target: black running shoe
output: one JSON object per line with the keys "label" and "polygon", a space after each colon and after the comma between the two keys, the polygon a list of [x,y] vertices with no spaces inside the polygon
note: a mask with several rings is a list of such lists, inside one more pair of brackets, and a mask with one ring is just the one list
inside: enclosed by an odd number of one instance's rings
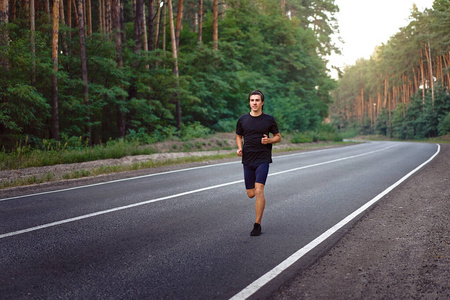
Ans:
{"label": "black running shoe", "polygon": [[261,225],[257,223],[256,224],[255,222],[254,227],[250,234],[252,236],[257,236],[261,235]]}

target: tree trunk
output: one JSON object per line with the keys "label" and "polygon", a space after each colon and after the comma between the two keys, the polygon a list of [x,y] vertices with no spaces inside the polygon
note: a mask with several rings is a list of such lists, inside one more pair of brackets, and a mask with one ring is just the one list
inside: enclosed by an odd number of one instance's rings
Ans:
{"label": "tree trunk", "polygon": [[126,43],[126,35],[125,22],[124,13],[123,2],[120,2],[120,18],[121,38],[122,44],[125,43]]}
{"label": "tree trunk", "polygon": [[391,112],[391,101],[389,93],[389,79],[388,75],[386,75],[385,80],[385,85],[384,104],[386,108],[387,106],[388,112],[389,137],[393,138],[392,137],[392,131]]}
{"label": "tree trunk", "polygon": [[213,50],[218,50],[218,0],[214,0],[213,3]]}
{"label": "tree trunk", "polygon": [[112,26],[111,22],[112,18],[111,0],[106,0],[105,3],[105,29],[108,34],[112,31]]}
{"label": "tree trunk", "polygon": [[419,79],[418,72],[416,75],[416,71],[414,67],[412,68],[413,76],[413,93],[414,93],[419,90]]}
{"label": "tree trunk", "polygon": [[[120,70],[123,66],[122,45],[121,35],[120,30],[121,32],[120,17],[120,12],[121,0],[113,0],[112,9],[113,30],[115,38],[115,43],[117,54],[117,64]],[[126,131],[125,113],[122,105],[123,101],[123,97],[121,97],[117,106],[117,113],[118,121],[117,119],[118,137],[125,137]]]}
{"label": "tree trunk", "polygon": [[166,48],[166,33],[167,25],[166,27],[167,19],[167,5],[164,5],[163,9],[162,22],[163,31],[162,36],[162,49],[165,54]]}
{"label": "tree trunk", "polygon": [[[16,0],[12,0],[12,2],[10,6],[9,4],[7,5],[11,7],[10,13],[9,11],[10,15],[11,20],[9,21],[14,21],[16,18]],[[8,2],[7,0],[5,1]]]}
{"label": "tree trunk", "polygon": [[92,23],[91,0],[86,0],[86,4],[87,12],[86,10],[87,26],[87,34],[88,36],[92,35]]}
{"label": "tree trunk", "polygon": [[90,145],[92,142],[91,136],[90,113],[90,105],[89,100],[88,81],[87,60],[86,53],[85,38],[84,15],[83,0],[77,0],[78,6],[78,21],[80,44],[81,68],[83,87],[83,96],[85,107],[85,134],[88,139]]}
{"label": "tree trunk", "polygon": [[364,88],[362,85],[361,90],[361,119],[363,126],[363,134],[365,134],[365,112],[364,93]]}
{"label": "tree trunk", "polygon": [[122,44],[121,28],[120,19],[120,12],[121,0],[113,0],[112,14],[113,26],[115,38],[115,43],[117,54],[118,54],[117,61],[119,68],[123,68]]}
{"label": "tree trunk", "polygon": [[78,0],[68,0],[72,2],[73,11],[76,17],[75,18],[75,27],[78,27],[78,12],[77,5],[78,5],[76,1]]}
{"label": "tree trunk", "polygon": [[[53,69],[51,85],[52,111],[52,131],[51,129],[52,139],[59,140],[59,122],[58,99],[58,87],[57,83],[58,63],[58,46],[59,24],[59,0],[53,0],[53,20],[52,43],[52,57]],[[34,3],[34,0],[30,1]]]}
{"label": "tree trunk", "polygon": [[171,39],[172,53],[172,55],[174,59],[174,73],[177,78],[178,78],[178,53],[177,49],[176,42],[175,30],[173,22],[173,17],[172,0],[168,0],[169,21]]}
{"label": "tree trunk", "polygon": [[[176,77],[176,81],[177,87],[177,89],[179,84],[178,79],[179,75],[178,70],[178,58],[177,53],[176,42],[175,31],[173,21],[173,15],[172,0],[168,0],[169,20],[171,38],[172,52],[174,60],[174,66],[173,71]],[[174,101],[176,105],[176,114],[177,126],[178,130],[181,130],[181,122],[182,124],[181,115],[181,107],[180,102],[178,98],[178,92],[175,96],[176,99]]]}
{"label": "tree trunk", "polygon": [[144,51],[148,51],[148,42],[147,29],[145,9],[145,4],[143,4],[143,17],[142,21],[143,21],[142,25],[143,39],[143,49]]}
{"label": "tree trunk", "polygon": [[159,4],[158,5],[157,7],[156,22],[155,38],[154,43],[154,49],[157,49],[158,47],[160,37],[160,33],[161,15],[161,8]]}
{"label": "tree trunk", "polygon": [[[425,44],[425,51],[429,67],[430,82],[430,86],[432,95],[432,108],[434,111],[434,83],[433,70],[432,63],[431,50],[430,43],[429,40],[426,46]],[[428,48],[427,50],[427,46],[428,44]]]}
{"label": "tree trunk", "polygon": [[104,19],[105,21],[104,14],[105,16],[104,0],[98,0],[98,8],[99,26],[99,32],[103,33],[105,32],[105,28]]}
{"label": "tree trunk", "polygon": [[31,39],[32,63],[31,85],[34,86],[36,82],[36,63],[35,34],[35,4],[34,0],[30,1],[30,21]]}
{"label": "tree trunk", "polygon": [[45,0],[45,12],[48,19],[49,24],[51,21],[50,3],[49,0]]}
{"label": "tree trunk", "polygon": [[[0,24],[3,24],[7,25],[9,21],[9,0],[1,0],[0,13]],[[9,34],[7,30],[6,26],[2,28],[0,28],[0,45],[3,46],[8,45],[9,38]],[[9,63],[7,58],[5,57],[0,57],[1,63],[5,73],[9,70]]]}
{"label": "tree trunk", "polygon": [[181,27],[182,20],[183,14],[183,0],[178,0],[177,17],[176,29],[175,29],[176,47],[177,51],[179,51],[179,42]]}
{"label": "tree trunk", "polygon": [[25,18],[29,18],[30,8],[30,0],[22,0],[20,4],[21,4],[22,7],[23,5],[22,10],[23,10],[21,14],[20,13],[20,17]]}
{"label": "tree trunk", "polygon": [[85,35],[89,36],[89,29],[87,27],[87,23],[88,25],[87,20],[87,7],[86,2],[89,0],[83,0],[83,9],[84,21]]}
{"label": "tree trunk", "polygon": [[202,45],[202,32],[203,14],[203,0],[199,0],[199,4],[198,21],[198,46],[201,47]]}
{"label": "tree trunk", "polygon": [[[143,5],[143,29],[142,27],[143,35],[143,49],[144,51],[148,51],[148,39],[147,30],[147,26],[146,22],[147,22],[145,10],[145,2]],[[147,64],[146,63],[145,67],[147,70],[151,67],[149,66],[151,65]]]}
{"label": "tree trunk", "polygon": [[154,37],[154,0],[149,0],[148,5],[148,19],[147,23],[148,31],[148,51],[152,51],[154,48],[153,49]]}
{"label": "tree trunk", "polygon": [[[444,63],[445,68],[448,69],[450,66],[450,50],[448,53],[443,55]],[[448,89],[450,89],[450,75],[448,72],[445,76],[447,77],[447,82],[446,80],[447,88]]]}
{"label": "tree trunk", "polygon": [[[65,33],[63,33],[62,38],[62,49],[65,56],[66,54],[66,57],[69,53],[69,51],[67,43],[67,34]],[[60,22],[61,24],[65,24],[64,5],[64,1],[62,0],[60,0]]]}
{"label": "tree trunk", "polygon": [[135,53],[142,50],[142,41],[143,29],[142,31],[143,25],[143,0],[135,0],[136,10],[134,24],[134,34],[135,46],[134,51]]}
{"label": "tree trunk", "polygon": [[67,26],[70,28],[72,28],[72,2],[73,1],[69,0],[67,2]]}
{"label": "tree trunk", "polygon": [[423,111],[425,111],[425,88],[426,90],[425,83],[425,77],[423,64],[423,60],[422,53],[423,53],[421,50],[420,67],[421,74],[422,90],[422,99]]}

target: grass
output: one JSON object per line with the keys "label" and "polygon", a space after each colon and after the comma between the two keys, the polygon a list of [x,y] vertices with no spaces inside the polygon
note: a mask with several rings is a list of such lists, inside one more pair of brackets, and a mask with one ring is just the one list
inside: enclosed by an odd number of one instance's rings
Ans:
{"label": "grass", "polygon": [[90,147],[86,146],[80,146],[71,148],[66,145],[54,144],[43,149],[33,149],[28,145],[22,145],[18,144],[16,148],[11,152],[7,152],[3,149],[0,153],[0,170],[22,169],[22,168],[47,166],[59,164],[64,164],[77,163],[102,159],[115,158],[120,158],[126,156],[152,154],[156,152],[153,148],[149,147],[140,146],[138,142],[134,141],[126,141],[120,138],[120,140],[108,142],[106,145],[98,145]]}
{"label": "grass", "polygon": [[8,181],[0,182],[0,189],[40,183],[54,181],[61,179],[72,179],[116,173],[130,171],[175,165],[198,162],[209,160],[215,160],[236,157],[235,152],[230,154],[219,154],[207,156],[199,156],[187,157],[157,161],[152,160],[144,162],[131,164],[132,165],[121,165],[107,166],[103,165],[97,168],[90,170],[75,170],[71,172],[63,174],[60,178],[50,172],[39,177],[34,175],[26,178],[20,178]]}
{"label": "grass", "polygon": [[[53,149],[47,150],[31,150],[23,147],[11,153],[0,152],[0,159],[1,169],[16,169],[28,167],[35,167],[65,163],[70,163],[87,161],[110,158],[118,158],[129,155],[148,154],[154,154],[156,151],[149,147],[143,147],[133,143],[123,142],[114,143],[103,146],[96,146],[91,148],[75,149],[63,149],[59,151]],[[206,161],[230,158],[236,158],[236,154],[233,152],[228,154],[218,154],[207,156],[196,156],[156,161],[151,160],[144,162],[127,165],[103,166],[88,170],[76,170],[60,175],[50,172],[40,175],[34,175],[22,178],[8,180],[0,182],[0,189],[47,182],[55,181],[63,179],[75,179],[93,176],[161,167]],[[329,142],[321,143],[294,144],[287,148],[274,149],[273,152],[277,153],[297,151],[310,151],[327,147],[331,147],[351,144],[355,142]],[[411,140],[415,142],[444,143],[450,143],[450,135],[437,138],[420,140]],[[235,148],[228,144],[226,140],[216,142],[213,148],[215,150],[228,150]],[[388,138],[380,136],[358,136],[357,139],[372,140],[389,140]],[[196,142],[187,142],[182,148],[187,151],[201,146]],[[206,143],[204,142],[200,145],[204,145],[212,146],[210,142]],[[20,160],[18,162],[12,163],[14,159]],[[289,140],[288,136],[284,137]]]}
{"label": "grass", "polygon": [[[8,153],[4,150],[0,152],[0,170],[12,170],[61,164],[67,164],[137,155],[148,155],[158,152],[150,145],[142,146],[136,141],[118,140],[109,142],[104,145],[98,145],[91,147],[76,142],[70,146],[56,142],[44,144],[44,149],[32,149],[26,144],[17,146],[15,150]],[[131,171],[212,160],[231,158],[236,158],[234,151],[229,154],[220,154],[169,159],[155,161],[151,160],[139,163],[109,166],[103,165],[89,170],[85,169],[71,171],[63,174],[52,171],[38,175],[24,176],[16,179],[12,178],[0,181],[0,189],[11,187],[49,182],[60,180],[75,179],[114,173]],[[193,139],[176,144],[170,145],[170,151],[179,151],[224,150],[235,149],[234,140],[230,146],[230,141],[222,138],[216,139],[204,140]],[[323,148],[350,144],[347,142],[336,142],[291,144],[288,148],[274,148],[273,153],[297,151],[308,151]],[[304,137],[298,134],[290,135],[286,134],[283,138],[284,142],[291,141],[295,138],[300,139]]]}
{"label": "grass", "polygon": [[[234,152],[226,154],[219,154],[200,156],[185,157],[173,159],[160,160],[158,161],[151,160],[143,162],[126,165],[102,166],[89,170],[75,170],[58,176],[51,172],[49,172],[40,176],[33,175],[25,178],[21,178],[0,182],[0,189],[40,183],[61,180],[76,179],[86,177],[94,176],[145,169],[192,163],[204,161],[225,159],[230,158],[236,158],[236,154]],[[309,151],[322,148],[325,146],[337,146],[351,144],[348,142],[330,142],[325,144],[321,143],[316,143],[304,145],[294,145],[288,148],[274,149],[273,152],[278,153],[296,151]],[[225,143],[223,144],[224,148],[231,148]]]}
{"label": "grass", "polygon": [[[120,140],[98,146],[69,149],[68,147],[52,148],[41,150],[33,150],[26,146],[18,146],[16,150],[8,153],[3,150],[0,154],[0,170],[28,168],[68,163],[76,163],[95,160],[145,154],[152,154],[156,152],[153,148],[146,146],[141,146],[136,142]],[[187,157],[154,161],[155,160],[131,164],[108,166],[103,165],[89,170],[83,169],[57,175],[53,172],[14,179],[5,180],[0,182],[0,189],[67,179],[74,179],[109,174],[175,165],[230,158],[236,158],[236,154],[233,152],[228,154],[221,154]],[[228,140],[204,141],[185,141],[182,145],[172,145],[171,151],[185,151],[200,150],[204,147],[215,150],[226,150],[235,149],[234,145],[229,145]],[[297,151],[310,151],[327,147],[332,147],[351,144],[355,142],[336,142],[293,144],[286,148],[274,148],[273,152],[277,153]],[[450,143],[450,135],[437,138],[421,140],[414,140],[414,142]],[[369,135],[356,137],[366,140],[389,140],[389,138]],[[304,137],[297,135],[292,136],[286,135],[283,139],[287,141],[296,138],[300,139]]]}

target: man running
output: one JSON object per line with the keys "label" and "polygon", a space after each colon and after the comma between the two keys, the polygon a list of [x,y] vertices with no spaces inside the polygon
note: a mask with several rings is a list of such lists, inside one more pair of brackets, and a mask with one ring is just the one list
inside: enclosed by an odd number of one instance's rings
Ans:
{"label": "man running", "polygon": [[[242,156],[245,184],[248,197],[252,198],[256,196],[255,207],[256,218],[254,227],[250,234],[252,236],[259,236],[261,233],[261,221],[265,206],[264,188],[269,169],[269,163],[272,163],[272,144],[280,142],[281,138],[276,121],[273,116],[263,113],[264,97],[263,92],[256,90],[249,94],[249,103],[251,111],[239,118],[236,128],[236,135],[237,155]],[[273,133],[273,137],[269,138],[269,133]]]}

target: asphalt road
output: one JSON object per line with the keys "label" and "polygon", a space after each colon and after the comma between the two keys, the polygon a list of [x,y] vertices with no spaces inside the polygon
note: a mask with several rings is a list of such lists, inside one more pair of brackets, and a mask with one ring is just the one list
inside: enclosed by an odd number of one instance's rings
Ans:
{"label": "asphalt road", "polygon": [[254,220],[254,200],[246,197],[243,181],[242,165],[237,161],[161,173],[71,189],[0,200],[0,299],[104,298],[125,299],[221,299],[254,297],[274,288],[295,269],[302,268],[330,246],[345,232],[345,226],[334,226],[344,220],[350,222],[361,213],[361,209],[435,154],[438,145],[414,143],[374,142],[346,147],[277,156],[271,166],[266,187],[266,208],[262,226],[263,234],[258,237],[249,237]]}

